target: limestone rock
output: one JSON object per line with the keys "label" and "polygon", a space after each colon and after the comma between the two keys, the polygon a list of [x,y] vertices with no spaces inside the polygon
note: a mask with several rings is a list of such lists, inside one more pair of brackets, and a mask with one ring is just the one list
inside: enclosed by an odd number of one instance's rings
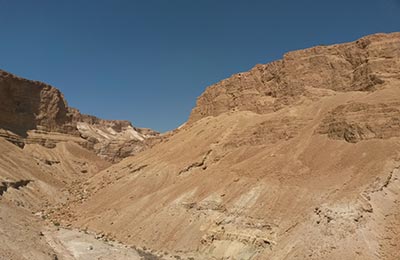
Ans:
{"label": "limestone rock", "polygon": [[319,46],[303,50],[295,51],[285,54],[283,59],[264,65],[259,64],[248,72],[236,74],[211,86],[198,98],[196,106],[190,116],[189,122],[193,122],[208,116],[216,116],[222,113],[235,110],[244,111],[250,111],[261,114],[275,111],[295,102],[302,96],[307,96],[310,88],[326,89],[338,92],[363,91],[373,91],[381,85],[388,78],[400,78],[400,32],[390,34],[378,34],[364,37],[354,42],[329,46]]}
{"label": "limestone rock", "polygon": [[78,134],[75,127],[72,124],[72,118],[69,113],[67,104],[61,92],[51,86],[37,81],[33,81],[21,78],[7,72],[0,70],[0,128],[11,131],[22,136],[26,136],[28,130],[35,129],[47,131],[52,131],[73,134]]}

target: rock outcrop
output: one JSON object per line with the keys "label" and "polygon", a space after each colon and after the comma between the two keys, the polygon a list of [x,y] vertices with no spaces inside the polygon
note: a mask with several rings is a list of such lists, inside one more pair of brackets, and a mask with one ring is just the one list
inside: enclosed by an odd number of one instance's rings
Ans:
{"label": "rock outcrop", "polygon": [[150,147],[152,144],[158,140],[159,133],[150,129],[134,127],[129,121],[117,120],[104,120],[93,116],[80,114],[76,109],[70,109],[73,113],[73,119],[79,132],[81,137],[88,141],[87,146],[102,157],[110,159],[112,162],[116,162],[123,158],[133,155]]}
{"label": "rock outcrop", "polygon": [[4,71],[0,70],[0,128],[14,132],[14,133],[26,137],[28,130],[36,129],[51,132],[58,132],[79,135],[72,123],[72,117],[68,110],[67,104],[61,92],[55,88],[41,82],[24,79]]}
{"label": "rock outcrop", "polygon": [[150,146],[155,140],[147,140],[157,137],[158,133],[149,129],[135,128],[129,121],[113,120],[105,120],[92,116],[82,114],[76,109],[68,107],[63,95],[58,89],[41,82],[24,79],[0,70],[0,136],[22,147],[26,143],[38,143],[47,147],[55,147],[56,143],[69,140],[74,141],[85,147],[93,150],[100,156],[114,162],[143,150]]}
{"label": "rock outcrop", "polygon": [[352,103],[339,106],[334,109],[325,117],[317,131],[317,133],[326,134],[331,138],[338,139],[343,139],[348,142],[355,143],[363,140],[372,139],[387,139],[393,137],[400,137],[400,102],[382,103],[374,104],[350,102]]}
{"label": "rock outcrop", "polygon": [[378,34],[365,37],[354,42],[329,46],[319,46],[308,49],[290,52],[284,55],[284,59],[263,65],[259,64],[248,72],[239,73],[208,88],[198,99],[197,104],[190,117],[189,122],[193,122],[208,116],[216,116],[227,111],[250,111],[261,114],[276,111],[299,100],[300,96],[308,96],[310,88],[325,89],[339,92],[362,91],[372,91],[379,87],[388,78],[400,78],[398,68],[400,64],[399,58],[400,54],[400,32],[391,34]]}

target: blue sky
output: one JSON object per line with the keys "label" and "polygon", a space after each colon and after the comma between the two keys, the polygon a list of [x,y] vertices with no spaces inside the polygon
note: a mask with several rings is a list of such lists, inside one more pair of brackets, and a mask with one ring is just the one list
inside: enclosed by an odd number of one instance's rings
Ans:
{"label": "blue sky", "polygon": [[46,82],[60,89],[65,95],[70,105],[86,113],[109,119],[125,119],[140,127],[148,127],[161,131],[173,129],[186,121],[198,97],[206,87],[235,73],[248,70],[258,63],[265,63],[281,58],[285,52],[321,44],[330,44],[351,41],[365,35],[380,32],[400,31],[400,0],[353,0],[319,1],[304,0],[300,1],[212,0],[141,0],[98,0],[94,1],[60,0],[0,0],[0,68],[24,77]]}

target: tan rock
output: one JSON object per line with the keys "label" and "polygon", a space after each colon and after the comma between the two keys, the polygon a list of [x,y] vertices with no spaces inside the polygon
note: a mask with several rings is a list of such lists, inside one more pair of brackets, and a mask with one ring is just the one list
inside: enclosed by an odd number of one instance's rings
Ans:
{"label": "tan rock", "polygon": [[70,139],[85,147],[93,150],[102,157],[114,162],[143,150],[150,146],[155,140],[147,142],[147,139],[158,137],[158,133],[149,129],[144,129],[133,127],[130,122],[117,120],[105,120],[92,116],[82,114],[76,109],[68,107],[67,103],[60,91],[49,85],[36,81],[27,80],[0,70],[0,123],[0,136],[20,146],[26,143],[38,143],[46,147],[55,147],[56,143]]}
{"label": "tan rock", "polygon": [[302,96],[306,96],[308,88],[319,88],[342,92],[357,91],[373,91],[388,78],[400,78],[399,72],[400,38],[399,33],[391,34],[378,34],[364,37],[354,42],[329,46],[319,46],[303,50],[295,51],[285,54],[282,60],[263,65],[259,64],[248,72],[236,74],[208,88],[198,99],[197,104],[190,117],[189,122],[193,122],[207,116],[216,116],[222,113],[235,110],[244,111],[250,111],[261,114],[275,111],[293,103]]}

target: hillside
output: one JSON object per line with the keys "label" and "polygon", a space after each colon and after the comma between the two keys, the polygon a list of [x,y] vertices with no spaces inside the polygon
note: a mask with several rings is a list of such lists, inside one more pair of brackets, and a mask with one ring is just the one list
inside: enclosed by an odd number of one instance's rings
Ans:
{"label": "hillside", "polygon": [[[1,70],[0,77],[0,259],[96,259],[103,256],[109,259],[320,259],[398,260],[400,254],[400,33],[370,35],[353,42],[328,46],[320,46],[288,53],[281,60],[256,66],[248,72],[236,74],[211,86],[199,97],[187,123],[170,133],[160,136],[152,130],[136,128],[126,121],[105,120],[82,114],[77,110],[69,107],[60,91],[46,84],[21,78]],[[122,244],[96,244],[111,240]],[[93,233],[97,239],[84,237]]]}
{"label": "hillside", "polygon": [[125,243],[185,258],[210,259],[398,259],[400,250],[399,172],[400,162],[400,33],[371,35],[351,43],[316,47],[286,54],[282,60],[264,65],[258,65],[250,71],[237,74],[210,87],[200,96],[187,124],[161,143],[135,156],[126,159],[91,178],[86,187],[92,194],[83,202],[71,204],[75,216],[60,221],[99,232]]}

